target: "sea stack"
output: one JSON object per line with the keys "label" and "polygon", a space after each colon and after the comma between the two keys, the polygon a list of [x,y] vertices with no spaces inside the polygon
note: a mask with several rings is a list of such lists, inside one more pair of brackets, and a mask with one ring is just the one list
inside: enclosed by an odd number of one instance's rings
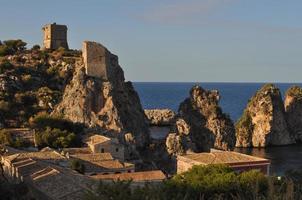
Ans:
{"label": "sea stack", "polygon": [[290,88],[286,91],[284,103],[286,116],[288,127],[294,138],[297,142],[301,142],[302,140],[302,88],[297,86],[294,86]]}
{"label": "sea stack", "polygon": [[272,84],[265,84],[249,101],[249,102],[241,117],[236,124],[236,135],[237,139],[236,144],[237,147],[265,147],[271,145],[286,145],[294,143],[294,141],[292,138],[288,129],[285,117],[285,112],[280,90]]}
{"label": "sea stack", "polygon": [[134,89],[131,82],[125,82],[124,73],[118,62],[118,57],[112,53],[102,45],[95,42],[85,41],[83,44],[83,54],[82,59],[77,62],[75,72],[71,81],[66,87],[64,92],[63,99],[56,108],[54,114],[61,114],[66,118],[74,122],[82,123],[91,128],[99,129],[116,134],[115,137],[122,138],[127,134],[131,134],[132,142],[136,143],[136,147],[145,147],[149,140],[149,133],[147,121],[138,95]]}
{"label": "sea stack", "polygon": [[235,135],[235,129],[232,121],[228,115],[224,114],[218,104],[220,97],[217,90],[206,90],[199,86],[194,86],[190,92],[190,97],[184,100],[179,107],[179,112],[175,124],[174,133],[170,133],[166,141],[167,151],[172,154],[179,154],[189,150],[196,152],[210,151],[211,148],[215,148],[225,150],[229,150],[233,149],[236,140]]}

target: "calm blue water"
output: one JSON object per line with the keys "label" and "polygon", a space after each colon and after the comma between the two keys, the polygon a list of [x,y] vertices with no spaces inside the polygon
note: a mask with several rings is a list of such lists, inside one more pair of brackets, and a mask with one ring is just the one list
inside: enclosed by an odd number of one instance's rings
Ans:
{"label": "calm blue water", "polygon": [[[190,88],[197,84],[206,89],[217,89],[220,93],[221,99],[220,104],[224,112],[230,114],[230,115],[234,122],[240,117],[248,101],[263,84],[264,83],[149,83],[137,82],[133,84],[140,97],[142,105],[145,109],[158,108],[170,108],[177,112],[179,104],[189,95]],[[297,168],[302,168],[302,145],[292,145],[294,146],[276,147],[272,147],[264,149],[253,148],[251,149],[236,149],[236,151],[270,159],[271,161],[271,174],[282,175],[286,170]],[[292,85],[297,85],[302,86],[302,83],[297,84],[281,83],[274,84],[281,90],[282,94]]]}

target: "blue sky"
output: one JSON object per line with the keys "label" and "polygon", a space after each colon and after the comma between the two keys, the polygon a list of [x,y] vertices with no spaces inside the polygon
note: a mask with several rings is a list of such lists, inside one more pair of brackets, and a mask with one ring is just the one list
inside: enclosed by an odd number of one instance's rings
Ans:
{"label": "blue sky", "polygon": [[42,25],[55,22],[68,25],[68,39],[70,48],[81,48],[82,41],[91,40],[99,42],[106,46],[110,51],[118,55],[120,63],[125,72],[126,79],[134,81],[229,82],[302,82],[302,0],[160,0],[62,0],[53,0],[49,1],[35,0],[0,0],[0,40],[20,38],[27,42],[29,46],[42,43]]}

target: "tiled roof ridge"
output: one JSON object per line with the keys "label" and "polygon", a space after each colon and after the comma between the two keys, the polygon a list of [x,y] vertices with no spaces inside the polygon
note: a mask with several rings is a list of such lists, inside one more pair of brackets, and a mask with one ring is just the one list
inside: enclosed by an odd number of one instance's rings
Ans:
{"label": "tiled roof ridge", "polygon": [[52,167],[48,166],[47,167],[41,170],[36,172],[31,175],[32,180],[37,180],[41,178],[45,177],[49,175],[55,174],[59,174],[61,172],[56,169]]}

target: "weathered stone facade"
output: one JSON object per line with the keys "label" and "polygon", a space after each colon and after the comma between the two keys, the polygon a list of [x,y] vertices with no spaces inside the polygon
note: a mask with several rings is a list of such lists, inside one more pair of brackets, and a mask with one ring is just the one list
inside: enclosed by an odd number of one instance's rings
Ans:
{"label": "weathered stone facade", "polygon": [[100,78],[106,81],[110,80],[112,76],[116,75],[114,72],[114,67],[115,69],[118,64],[118,57],[115,55],[111,53],[102,45],[98,43],[89,41],[84,41],[82,50],[83,52],[84,66],[85,64],[86,74],[89,76]]}
{"label": "weathered stone facade", "polygon": [[65,25],[59,25],[55,23],[51,24],[49,24],[45,25],[42,29],[44,33],[43,46],[44,49],[57,49],[60,47],[64,47],[62,48],[68,49],[67,34],[67,26]]}
{"label": "weathered stone facade", "polygon": [[115,158],[123,161],[124,159],[125,154],[124,151],[124,146],[118,142],[119,141],[115,138],[110,138],[100,135],[93,135],[95,136],[91,136],[89,141],[87,143],[93,153],[109,153]]}

